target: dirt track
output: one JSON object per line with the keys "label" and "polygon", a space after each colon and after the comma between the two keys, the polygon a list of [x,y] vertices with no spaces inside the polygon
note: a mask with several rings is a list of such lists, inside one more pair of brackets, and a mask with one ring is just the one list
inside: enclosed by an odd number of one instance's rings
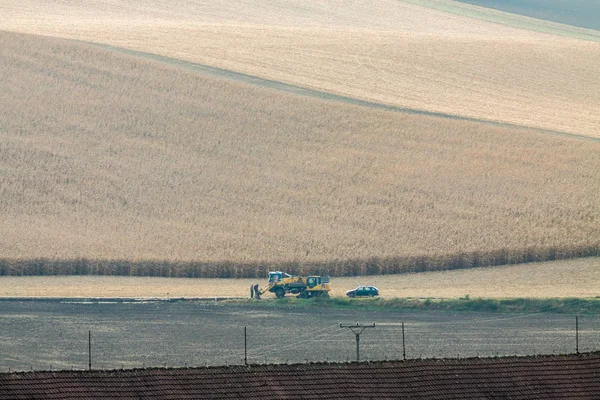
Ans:
{"label": "dirt track", "polygon": [[484,119],[472,118],[454,114],[445,113],[401,107],[388,104],[373,102],[313,89],[285,83],[280,81],[267,79],[234,71],[165,56],[103,44],[80,41],[84,43],[96,47],[146,59],[215,77],[231,80],[278,91],[343,103],[416,115],[423,115],[462,121],[476,122],[500,127],[526,129],[531,131],[600,142],[600,137],[594,137],[559,131]]}
{"label": "dirt track", "polygon": [[226,2],[184,1],[171,5],[159,0],[133,0],[125,7],[114,1],[82,1],[72,5],[57,1],[8,0],[0,17],[0,29],[101,43],[213,66],[381,104],[390,104],[414,110],[424,110],[594,136],[598,135],[598,120],[593,106],[598,103],[597,76],[599,32],[445,0],[384,0],[376,2],[361,0],[339,4],[321,0],[284,0],[267,6],[260,0]]}

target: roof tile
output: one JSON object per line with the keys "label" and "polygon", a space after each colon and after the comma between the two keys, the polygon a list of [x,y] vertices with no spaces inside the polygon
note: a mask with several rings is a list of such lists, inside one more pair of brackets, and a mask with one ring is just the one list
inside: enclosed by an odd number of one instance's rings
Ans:
{"label": "roof tile", "polygon": [[457,359],[435,359],[357,363],[319,363],[167,369],[162,368],[106,371],[46,371],[0,374],[0,399],[96,399],[105,398],[186,399],[311,399],[385,398],[438,399],[484,399],[495,398],[526,399],[600,399],[600,352],[576,355]]}

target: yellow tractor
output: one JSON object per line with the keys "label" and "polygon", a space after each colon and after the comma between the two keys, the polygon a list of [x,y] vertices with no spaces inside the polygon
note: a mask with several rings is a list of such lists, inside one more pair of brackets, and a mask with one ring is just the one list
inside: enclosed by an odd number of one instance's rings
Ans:
{"label": "yellow tractor", "polygon": [[286,293],[296,294],[301,298],[307,298],[320,296],[327,297],[331,289],[330,276],[294,276],[278,271],[269,272],[269,281],[267,286],[259,290],[255,294],[256,298],[260,298],[261,295],[267,292],[273,292],[278,299],[284,297]]}

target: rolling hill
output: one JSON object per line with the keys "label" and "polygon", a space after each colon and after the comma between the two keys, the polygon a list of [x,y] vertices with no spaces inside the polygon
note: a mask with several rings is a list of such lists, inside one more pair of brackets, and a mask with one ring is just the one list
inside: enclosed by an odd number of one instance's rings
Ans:
{"label": "rolling hill", "polygon": [[600,99],[600,32],[525,17],[447,0],[368,1],[364,0],[346,2],[286,0],[266,3],[259,0],[211,1],[184,0],[173,3],[160,0],[133,0],[126,3],[112,0],[71,2],[22,0],[6,0],[0,18],[0,29],[28,33],[70,38],[151,53],[241,72],[254,76],[389,105],[542,128],[549,130],[600,137],[600,121],[598,106]]}
{"label": "rolling hill", "polygon": [[534,18],[575,26],[591,29],[600,30],[600,4],[594,0],[570,0],[568,3],[560,0],[515,0],[511,1],[497,0],[459,0],[463,2],[499,10],[507,12],[524,15]]}

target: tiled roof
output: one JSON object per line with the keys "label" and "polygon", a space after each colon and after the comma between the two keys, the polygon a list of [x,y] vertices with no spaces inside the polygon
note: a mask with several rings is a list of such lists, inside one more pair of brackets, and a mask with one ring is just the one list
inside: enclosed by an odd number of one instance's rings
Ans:
{"label": "tiled roof", "polygon": [[515,357],[476,359],[436,359],[358,363],[321,363],[284,365],[261,365],[195,368],[152,369],[97,371],[24,372],[0,374],[0,399],[105,399],[109,398],[134,399],[376,399],[600,399],[600,352],[576,355]]}

